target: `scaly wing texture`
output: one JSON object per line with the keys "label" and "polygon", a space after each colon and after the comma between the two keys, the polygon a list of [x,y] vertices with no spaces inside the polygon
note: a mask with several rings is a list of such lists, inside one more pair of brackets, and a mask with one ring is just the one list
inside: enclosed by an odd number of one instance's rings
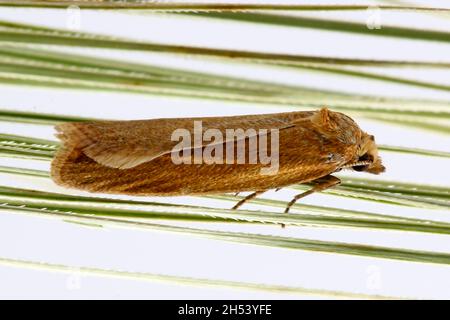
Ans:
{"label": "scaly wing texture", "polygon": [[[259,124],[261,128],[270,128],[270,123],[284,126],[289,123],[296,122],[295,127],[280,131],[279,143],[279,167],[277,173],[272,175],[261,175],[261,169],[266,168],[268,164],[174,164],[170,154],[166,153],[126,170],[105,166],[94,160],[84,153],[83,149],[92,145],[92,138],[80,137],[79,141],[75,141],[63,131],[64,148],[60,150],[52,166],[52,177],[58,184],[94,192],[114,193],[138,195],[177,195],[200,194],[259,190],[265,190],[297,183],[307,182],[331,173],[354,157],[356,145],[342,142],[339,135],[320,132],[314,122],[309,120],[312,113],[295,113],[268,115],[267,120],[254,116],[245,122],[229,121],[238,117],[220,118],[210,118],[204,122],[204,127],[239,128],[245,129]],[[163,128],[158,135],[163,138],[162,130],[167,133],[182,126],[192,125],[192,119],[178,119],[164,120],[150,120],[154,123],[162,121],[171,129]],[[141,131],[141,137],[154,131],[146,126],[142,128],[136,127],[137,122],[123,122],[122,129],[132,123],[134,128],[129,130],[133,131],[133,142],[143,147],[142,139],[138,139],[138,132]],[[110,122],[105,122],[105,127],[116,130],[115,139],[122,132]],[[114,143],[100,134],[96,141]],[[131,152],[137,145],[129,144]],[[269,136],[266,144],[270,146],[271,139]],[[159,141],[151,138],[146,141]],[[268,155],[272,151],[269,146]],[[272,122],[270,118],[277,118]]]}
{"label": "scaly wing texture", "polygon": [[79,149],[90,158],[103,165],[114,168],[127,169],[149,161],[171,151],[176,145],[178,141],[171,141],[171,135],[177,129],[186,129],[193,134],[193,124],[195,120],[202,120],[203,129],[213,128],[225,132],[225,129],[252,129],[275,128],[279,129],[288,125],[294,120],[308,116],[309,113],[301,112],[278,114],[276,118],[272,114],[230,117],[193,118],[177,119],[163,119],[128,121],[101,121],[81,123],[65,123],[57,126],[58,136],[63,142],[66,148],[75,148]]}

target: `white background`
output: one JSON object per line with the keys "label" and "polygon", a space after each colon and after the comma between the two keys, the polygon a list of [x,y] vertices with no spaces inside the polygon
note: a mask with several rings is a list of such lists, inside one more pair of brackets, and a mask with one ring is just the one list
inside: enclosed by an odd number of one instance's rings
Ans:
{"label": "white background", "polygon": [[[422,298],[450,298],[450,266],[445,266],[271,248],[229,243],[168,233],[109,227],[96,228],[30,216],[13,211],[0,211],[0,257],[68,265],[73,267],[84,266],[127,271],[294,286],[390,296]],[[421,60],[450,62],[450,44],[437,43],[270,26],[161,14],[81,10],[81,30],[148,41],[260,51],[364,58]],[[1,108],[87,117],[122,119],[247,114],[287,111],[296,107],[262,106],[250,104],[119,93],[25,87],[0,84]],[[0,265],[0,298],[299,298],[304,296],[201,286],[187,286],[164,282],[153,282],[80,274],[75,270],[71,273]],[[449,92],[330,75],[317,72],[270,68],[241,64],[233,64],[157,54],[86,49],[59,48],[63,51],[199,70],[203,70],[249,78],[364,94],[449,100]],[[449,252],[450,241],[449,236],[355,229],[294,227],[282,229],[277,226],[237,226],[225,224],[180,223],[175,224],[227,230],[263,233],[297,237]],[[388,171],[380,179],[449,186],[448,159],[386,153],[382,156]],[[426,131],[392,126],[364,119],[354,119],[382,144],[450,151],[448,136]],[[304,203],[363,210],[405,216],[450,221],[449,211],[408,208],[317,194],[304,199]],[[66,10],[0,8],[0,19],[61,28],[66,28],[67,14]],[[382,23],[420,26],[449,31],[450,19],[428,14],[382,12]],[[46,179],[29,178],[0,174],[1,184],[38,190],[63,192],[69,194],[86,194],[77,191],[62,189]],[[53,139],[53,127],[0,122],[1,132]],[[393,73],[424,80],[450,84],[449,70],[405,70]],[[169,203],[199,204],[230,208],[230,202],[181,197],[148,199]],[[0,165],[48,169],[49,163],[0,159]],[[313,15],[364,21],[368,12],[317,14]],[[296,193],[293,189],[264,195],[269,198],[288,200]],[[438,6],[448,5],[448,1],[433,1]],[[248,203],[246,209],[262,208]]]}

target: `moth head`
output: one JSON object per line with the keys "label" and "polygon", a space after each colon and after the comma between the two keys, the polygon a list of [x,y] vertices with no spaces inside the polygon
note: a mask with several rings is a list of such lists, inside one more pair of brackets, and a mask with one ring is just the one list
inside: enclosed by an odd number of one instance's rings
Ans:
{"label": "moth head", "polygon": [[385,167],[383,166],[381,158],[378,155],[378,148],[375,142],[375,139],[373,135],[370,135],[362,131],[361,141],[358,147],[358,157],[357,161],[351,164],[351,168],[356,171],[360,171],[375,174],[379,174],[385,171]]}
{"label": "moth head", "polygon": [[356,171],[360,171],[375,174],[379,174],[385,171],[385,168],[382,164],[381,158],[378,155],[378,148],[375,142],[374,136],[368,134],[361,130],[357,124],[349,117],[342,113],[329,111],[327,108],[323,108],[313,113],[311,117],[311,122],[315,125],[315,129],[323,136],[332,139],[337,139],[342,143],[353,146],[357,145],[357,157],[341,168],[350,168]]}

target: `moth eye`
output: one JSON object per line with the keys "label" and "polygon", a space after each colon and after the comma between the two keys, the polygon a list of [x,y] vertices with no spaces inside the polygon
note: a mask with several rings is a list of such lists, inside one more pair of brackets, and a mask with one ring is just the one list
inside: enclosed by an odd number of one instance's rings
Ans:
{"label": "moth eye", "polygon": [[375,137],[372,135],[369,136],[370,140],[374,142],[375,141]]}
{"label": "moth eye", "polygon": [[329,153],[326,157],[326,162],[330,162],[334,160],[335,159],[335,155],[333,153]]}

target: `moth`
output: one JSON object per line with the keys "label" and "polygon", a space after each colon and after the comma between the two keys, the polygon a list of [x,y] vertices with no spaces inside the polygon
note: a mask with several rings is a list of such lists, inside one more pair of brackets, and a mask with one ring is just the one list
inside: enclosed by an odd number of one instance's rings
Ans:
{"label": "moth", "polygon": [[[56,126],[57,137],[63,142],[51,165],[51,177],[58,185],[95,192],[143,196],[172,196],[226,193],[252,192],[232,208],[237,209],[243,204],[267,190],[278,189],[295,184],[313,184],[311,189],[295,196],[287,205],[285,213],[302,197],[334,187],[340,183],[340,179],[331,174],[344,169],[352,169],[357,171],[378,174],[385,171],[373,136],[366,133],[347,115],[324,108],[316,111],[289,112],[285,113],[221,117],[158,119],[127,121],[100,121],[63,123]],[[205,151],[209,144],[224,151],[236,151],[240,143],[255,139],[267,139],[266,152],[277,152],[278,169],[275,174],[261,175],[264,163],[203,163],[194,161],[189,163],[174,163],[173,154],[186,153],[188,158],[194,157],[197,151]],[[258,130],[252,135],[208,143],[204,141],[191,147],[178,147],[179,141],[173,141],[173,132],[180,128],[190,129],[195,140],[195,121],[202,121],[202,133],[212,128],[224,133],[231,129],[271,129],[261,134]],[[278,135],[277,151],[272,145],[274,129]]]}

